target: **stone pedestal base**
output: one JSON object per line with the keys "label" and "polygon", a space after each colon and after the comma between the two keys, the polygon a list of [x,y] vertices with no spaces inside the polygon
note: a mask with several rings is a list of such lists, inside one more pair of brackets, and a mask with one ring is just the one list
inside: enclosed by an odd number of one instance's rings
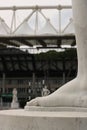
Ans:
{"label": "stone pedestal base", "polygon": [[42,111],[33,111],[17,110],[3,110],[5,111],[0,111],[0,130],[87,130],[87,112],[81,112],[83,111],[79,112],[69,111],[51,112],[53,111],[49,112],[45,111],[46,112]]}
{"label": "stone pedestal base", "polygon": [[19,107],[19,103],[14,102],[16,103],[12,102],[11,104],[11,108],[14,109],[18,109]]}
{"label": "stone pedestal base", "polygon": [[25,110],[28,111],[41,111],[46,112],[44,111],[53,112],[63,112],[61,111],[65,112],[63,111],[68,112],[87,112],[87,108],[77,107],[48,107],[34,106],[25,106]]}

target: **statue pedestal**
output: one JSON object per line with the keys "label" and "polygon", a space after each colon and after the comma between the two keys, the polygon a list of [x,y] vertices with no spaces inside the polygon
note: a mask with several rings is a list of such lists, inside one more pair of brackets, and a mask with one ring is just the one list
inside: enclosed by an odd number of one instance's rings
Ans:
{"label": "statue pedestal", "polygon": [[68,112],[87,112],[87,108],[75,107],[46,107],[32,106],[25,106],[25,110],[28,111],[39,111],[48,112],[46,111],[51,112],[65,112],[63,111]]}
{"label": "statue pedestal", "polygon": [[47,111],[34,111],[18,110],[3,110],[5,111],[0,111],[0,130],[87,130],[87,112],[81,111],[82,112],[78,111],[80,112],[74,111],[55,111],[57,112],[49,111],[51,112]]}
{"label": "statue pedestal", "polygon": [[17,102],[12,102],[11,104],[11,108],[14,109],[18,109],[19,107],[19,103]]}

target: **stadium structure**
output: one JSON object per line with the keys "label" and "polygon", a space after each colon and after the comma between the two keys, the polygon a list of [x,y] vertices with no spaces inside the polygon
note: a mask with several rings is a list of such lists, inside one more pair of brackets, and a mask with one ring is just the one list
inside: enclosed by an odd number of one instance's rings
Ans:
{"label": "stadium structure", "polygon": [[[41,96],[41,91],[44,85],[46,84],[50,90],[52,92],[56,90],[58,88],[63,84],[72,79],[76,76],[77,70],[77,64],[76,47],[75,32],[73,22],[72,11],[72,7],[70,6],[59,5],[57,6],[41,6],[37,5],[35,6],[19,7],[15,6],[11,7],[0,7],[0,87],[1,99],[5,102],[11,102],[12,96],[12,92],[13,88],[17,88],[18,92],[18,98],[20,103],[24,101],[25,103],[29,98],[31,99],[38,96]],[[20,14],[25,15],[22,19]],[[69,12],[70,17],[69,18],[67,14]],[[18,17],[19,15],[20,22],[18,21]],[[10,16],[10,18],[7,18],[7,15]]]}

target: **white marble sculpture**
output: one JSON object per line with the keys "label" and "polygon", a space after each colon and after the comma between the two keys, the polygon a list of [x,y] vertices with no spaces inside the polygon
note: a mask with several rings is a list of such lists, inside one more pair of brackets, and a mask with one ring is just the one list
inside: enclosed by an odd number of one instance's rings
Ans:
{"label": "white marble sculpture", "polygon": [[45,85],[43,89],[42,88],[42,92],[41,95],[44,96],[48,96],[50,94],[50,90],[48,89],[46,85]]}
{"label": "white marble sculpture", "polygon": [[12,109],[16,109],[20,107],[19,106],[17,95],[17,89],[15,87],[13,90],[13,97],[12,101],[11,106]]}
{"label": "white marble sculpture", "polygon": [[71,81],[64,85],[59,89],[53,93],[48,96],[42,97],[41,98],[39,97],[30,101],[31,102],[27,102],[27,106],[34,106],[51,107],[87,107],[87,0],[72,0],[73,10],[74,21],[76,38],[77,47],[78,63],[78,70],[77,77]]}
{"label": "white marble sculpture", "polygon": [[[87,42],[86,38],[87,32],[87,14],[86,16],[87,8],[87,0],[73,0],[74,17],[76,30],[77,47],[78,57],[78,73],[76,78],[70,82],[66,84],[58,90],[56,91],[52,94],[51,95],[39,98],[37,98],[28,102],[26,107],[31,108],[35,108],[35,111],[34,112],[30,111],[26,111],[22,109],[20,110],[8,110],[0,111],[0,130],[87,130],[87,82],[86,80],[87,76],[87,72],[86,68],[87,64],[87,58],[86,60],[87,54]],[[45,108],[47,112],[37,111],[36,112],[36,108]],[[48,107],[49,109],[51,108],[56,109],[58,106],[58,111],[53,110],[53,112],[48,111]],[[31,109],[27,109],[25,110],[29,110]],[[39,104],[39,107],[35,107],[38,106]],[[42,106],[44,106],[45,107],[40,107]],[[6,125],[1,125],[4,124]],[[66,110],[67,108],[67,112]]]}

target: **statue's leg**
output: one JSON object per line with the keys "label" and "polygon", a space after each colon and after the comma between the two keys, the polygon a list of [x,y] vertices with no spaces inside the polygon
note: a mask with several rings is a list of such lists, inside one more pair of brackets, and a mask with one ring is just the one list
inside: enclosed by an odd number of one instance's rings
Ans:
{"label": "statue's leg", "polygon": [[69,107],[74,107],[78,106],[83,107],[87,107],[87,12],[87,0],[72,0],[73,6],[74,21],[75,25],[76,33],[77,49],[78,59],[78,72],[77,77],[73,80],[69,82],[56,91],[50,95],[45,97],[37,98],[27,103],[27,105],[34,106],[46,106],[50,107],[59,106],[64,107],[62,106]]}

